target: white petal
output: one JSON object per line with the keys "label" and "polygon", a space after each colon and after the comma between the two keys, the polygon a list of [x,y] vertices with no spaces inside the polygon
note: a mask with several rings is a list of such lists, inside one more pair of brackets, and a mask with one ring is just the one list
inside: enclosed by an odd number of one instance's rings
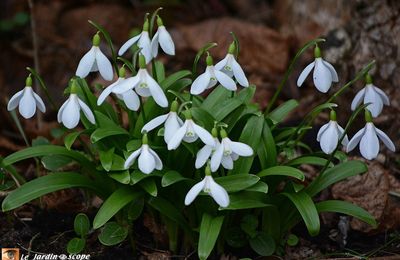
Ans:
{"label": "white petal", "polygon": [[150,148],[149,149],[150,154],[154,157],[155,163],[155,168],[158,170],[162,170],[163,166],[163,164],[161,160],[157,154]]}
{"label": "white petal", "polygon": [[140,38],[138,42],[138,47],[142,48],[141,49],[141,54],[144,55],[146,62],[147,65],[151,60],[152,58],[151,47],[151,43],[148,32],[147,31],[143,31]]}
{"label": "white petal", "polygon": [[210,181],[210,194],[219,206],[223,207],[227,207],[228,206],[230,202],[228,194],[224,188],[218,184],[211,178]]}
{"label": "white petal", "polygon": [[173,150],[177,148],[180,144],[182,141],[182,140],[186,133],[188,122],[189,121],[185,121],[184,125],[180,128],[179,129],[175,134],[170,140],[168,143],[168,150]]}
{"label": "white petal", "polygon": [[207,161],[211,154],[212,153],[213,147],[208,145],[205,145],[199,150],[196,156],[195,167],[197,169],[201,168]]}
{"label": "white petal", "polygon": [[320,145],[323,152],[327,154],[331,154],[336,148],[338,144],[338,138],[339,140],[338,134],[338,130],[334,122],[331,121],[329,127],[325,130],[321,136]]}
{"label": "white petal", "polygon": [[235,78],[241,86],[246,87],[250,86],[249,85],[248,79],[247,79],[243,70],[237,61],[233,58],[232,61],[232,67],[233,73],[235,77]]}
{"label": "white petal", "polygon": [[158,28],[159,34],[159,42],[161,47],[166,54],[171,55],[175,55],[175,46],[173,41],[170,35],[166,29],[165,26],[161,26]]}
{"label": "white petal", "polygon": [[315,63],[315,61],[313,61],[313,62],[306,66],[304,70],[303,70],[299,76],[298,80],[297,81],[297,86],[300,87],[304,82],[306,78],[314,67]]}
{"label": "white petal", "polygon": [[151,94],[157,104],[162,107],[168,107],[168,101],[162,89],[156,81],[149,75],[148,74],[147,80],[148,86]]}
{"label": "white petal", "polygon": [[36,101],[36,104],[39,109],[42,113],[45,113],[46,109],[45,105],[43,101],[39,95],[38,95],[33,91],[32,93]]}
{"label": "white petal", "polygon": [[333,66],[328,62],[323,60],[323,64],[326,66],[327,66],[331,73],[333,82],[337,82],[339,81],[337,73]]}
{"label": "white petal", "polygon": [[214,66],[215,69],[221,71],[223,69],[227,62],[229,57],[229,54],[227,54],[223,59],[216,64]]}
{"label": "white petal", "polygon": [[122,45],[118,52],[118,55],[121,56],[134,44],[138,41],[141,35],[142,34],[139,34],[135,36],[130,39]]}
{"label": "white petal", "polygon": [[78,67],[75,74],[80,77],[83,78],[85,78],[90,72],[95,62],[95,47],[93,46],[81,59],[79,63]]}
{"label": "white petal", "polygon": [[129,90],[120,95],[123,97],[122,98],[125,104],[130,110],[136,111],[138,110],[140,105],[140,101],[138,95],[133,90]]}
{"label": "white petal", "polygon": [[[346,134],[342,141],[342,145],[346,147],[347,146],[349,141],[348,138],[347,134]],[[341,126],[337,124],[339,134],[339,138],[341,138],[342,134],[343,136],[344,130]]]}
{"label": "white petal", "polygon": [[100,106],[104,101],[111,93],[113,90],[113,88],[125,80],[126,79],[121,78],[118,78],[118,80],[111,84],[103,90],[101,94],[99,96],[97,100],[97,105]]}
{"label": "white petal", "polygon": [[365,132],[361,139],[360,144],[360,151],[363,157],[369,160],[376,158],[379,152],[379,142],[375,129],[374,125],[371,123],[367,123]]}
{"label": "white petal", "polygon": [[214,146],[215,144],[214,138],[212,136],[209,132],[195,123],[193,121],[193,127],[194,131],[199,137],[203,142],[204,143],[211,146]]}
{"label": "white petal", "polygon": [[97,48],[96,53],[96,63],[100,73],[102,77],[106,80],[110,81],[112,80],[114,75],[112,65],[110,61],[108,59],[102,52],[98,47],[94,47]]}
{"label": "white petal", "polygon": [[382,100],[385,105],[390,105],[390,101],[388,97],[385,92],[384,92],[379,88],[375,86],[374,87],[375,91],[381,96]]}
{"label": "white petal", "polygon": [[235,142],[231,141],[228,137],[227,140],[229,140],[229,145],[232,151],[240,156],[252,156],[253,154],[253,150],[249,145],[239,142]]}
{"label": "white petal", "polygon": [[155,160],[155,159],[149,151],[149,149],[147,145],[143,145],[142,148],[142,150],[138,160],[138,164],[139,168],[143,173],[148,174],[152,172],[155,168],[156,163]]}
{"label": "white petal", "polygon": [[117,85],[112,89],[112,92],[116,94],[122,94],[132,89],[139,83],[140,79],[139,75],[136,75],[136,76],[124,79],[124,80]]}
{"label": "white petal", "polygon": [[153,37],[151,41],[151,45],[152,55],[154,59],[158,54],[159,35],[159,28]]}
{"label": "white petal", "polygon": [[365,92],[365,88],[364,88],[360,90],[356,95],[353,100],[351,104],[351,110],[353,111],[360,105],[364,98]]}
{"label": "white petal", "polygon": [[79,122],[80,116],[80,108],[76,94],[71,94],[69,98],[69,101],[64,108],[61,116],[61,120],[65,127],[71,129],[77,126]]}
{"label": "white petal", "polygon": [[197,95],[202,93],[207,87],[210,81],[210,74],[207,69],[205,72],[197,77],[192,84],[190,91],[191,94],[193,95]]}
{"label": "white petal", "polygon": [[381,141],[384,143],[387,148],[393,152],[395,152],[396,149],[394,144],[391,140],[384,132],[377,128],[375,128],[377,134]]}
{"label": "white petal", "polygon": [[17,93],[13,95],[11,99],[9,100],[8,105],[7,107],[8,111],[14,110],[18,105],[20,100],[22,97],[24,90],[25,89],[18,91]]}
{"label": "white petal", "polygon": [[210,165],[212,173],[213,172],[217,171],[221,163],[223,155],[224,149],[224,147],[222,143],[217,146],[215,151],[212,155]]}
{"label": "white petal", "polygon": [[191,204],[198,195],[203,189],[205,184],[205,179],[202,180],[202,181],[194,185],[188,192],[185,198],[185,202],[184,202],[186,206]]}
{"label": "white petal", "polygon": [[93,113],[89,107],[82,101],[78,98],[78,102],[86,118],[93,124],[97,123],[95,122],[95,118]]}
{"label": "white petal", "polygon": [[331,86],[332,82],[332,75],[328,67],[324,65],[323,61],[322,63],[322,58],[316,58],[315,62],[315,66],[313,74],[313,79],[315,87],[321,92],[324,93],[328,92]]}
{"label": "white petal", "polygon": [[177,115],[176,112],[170,112],[168,117],[165,123],[164,128],[165,126],[164,133],[164,139],[166,143],[168,143],[176,132],[177,132],[183,123],[182,123],[180,119]]}
{"label": "white petal", "polygon": [[60,108],[57,115],[57,120],[60,124],[62,121],[62,117],[63,111],[70,100],[71,99],[67,99]]}
{"label": "white petal", "polygon": [[349,142],[346,148],[346,152],[349,152],[353,150],[357,145],[360,141],[363,136],[364,132],[365,132],[365,128],[362,128],[357,132]]}
{"label": "white petal", "polygon": [[364,98],[364,104],[370,103],[372,103],[368,105],[367,108],[371,113],[373,117],[377,117],[382,111],[383,107],[383,103],[381,97],[375,90],[372,85],[366,87],[366,90]]}
{"label": "white petal", "polygon": [[33,95],[33,91],[31,87],[26,87],[23,92],[22,97],[19,102],[19,111],[22,116],[26,119],[28,119],[32,117],[35,114],[36,110],[36,102]]}
{"label": "white petal", "polygon": [[224,168],[230,170],[234,169],[233,168],[233,160],[231,156],[223,156],[221,163]]}
{"label": "white petal", "polygon": [[166,115],[163,115],[156,117],[144,125],[141,131],[141,133],[147,132],[151,132],[150,131],[164,123],[168,117],[169,114],[164,114]]}
{"label": "white petal", "polygon": [[237,89],[236,84],[231,78],[224,73],[220,71],[216,70],[214,70],[215,75],[219,83],[224,87],[229,90],[234,91]]}
{"label": "white petal", "polygon": [[134,163],[136,159],[139,155],[141,153],[142,147],[140,148],[129,155],[124,164],[124,168],[127,169]]}
{"label": "white petal", "polygon": [[327,128],[330,124],[330,122],[329,122],[325,124],[324,124],[319,130],[317,134],[317,140],[319,143],[322,133],[323,135],[323,133]]}

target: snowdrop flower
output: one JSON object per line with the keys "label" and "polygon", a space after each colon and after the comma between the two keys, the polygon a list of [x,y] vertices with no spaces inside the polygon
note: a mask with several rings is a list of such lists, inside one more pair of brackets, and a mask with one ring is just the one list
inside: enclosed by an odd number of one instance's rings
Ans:
{"label": "snowdrop flower", "polygon": [[142,146],[137,150],[132,153],[126,160],[124,164],[124,166],[127,170],[134,162],[138,157],[138,166],[140,170],[141,171],[146,174],[148,174],[154,171],[154,169],[160,170],[164,167],[163,166],[162,162],[158,155],[149,147],[148,142],[147,134],[144,134],[142,138]]}
{"label": "snowdrop flower", "polygon": [[22,116],[26,119],[32,118],[36,111],[36,106],[43,114],[46,110],[43,100],[33,91],[32,86],[32,79],[29,75],[26,80],[25,88],[13,95],[9,102],[7,108],[9,112],[19,107],[19,111]]}
{"label": "snowdrop flower", "polygon": [[207,144],[202,147],[198,152],[196,156],[195,167],[197,169],[201,168],[207,161],[211,156],[214,151],[215,153],[216,147],[218,147],[220,143],[218,139],[218,130],[214,127],[211,132],[212,135],[214,139],[214,145],[209,145]]}
{"label": "snowdrop flower", "polygon": [[209,166],[207,166],[205,172],[206,175],[204,179],[192,187],[187,194],[184,202],[186,206],[191,204],[199,194],[202,191],[209,194],[220,207],[226,207],[229,205],[230,201],[229,196],[226,190],[220,185],[215,182],[211,174],[211,170],[210,170]]}
{"label": "snowdrop flower", "polygon": [[373,117],[377,117],[381,112],[383,108],[383,105],[391,105],[388,97],[383,91],[372,84],[372,78],[368,73],[366,76],[366,86],[361,90],[357,93],[352,102],[351,107],[353,111],[363,102],[364,104],[371,103],[366,107],[371,113]]}
{"label": "snowdrop flower", "polygon": [[[327,154],[331,154],[336,148],[340,139],[344,133],[344,129],[337,123],[336,118],[336,112],[332,109],[330,116],[330,121],[326,124],[322,126],[318,132],[317,137],[317,141],[321,143],[320,144],[322,151]],[[348,142],[348,138],[346,134],[342,141],[342,146],[347,146]]]}
{"label": "snowdrop flower", "polygon": [[153,37],[151,41],[151,45],[152,55],[155,59],[158,53],[158,46],[159,44],[161,48],[166,54],[171,55],[175,55],[175,46],[173,41],[170,35],[163,24],[163,23],[162,19],[158,16],[157,17],[157,21],[158,27],[157,31]]}
{"label": "snowdrop flower", "polygon": [[357,132],[349,142],[347,148],[347,152],[352,151],[360,142],[359,147],[361,155],[366,159],[371,160],[377,157],[380,147],[378,137],[385,145],[391,151],[395,152],[395,145],[385,133],[379,129],[375,127],[372,121],[372,116],[370,111],[366,109],[366,126],[362,129]]}
{"label": "snowdrop flower", "polygon": [[171,105],[171,108],[169,113],[164,115],[159,116],[153,119],[144,125],[141,131],[143,133],[148,132],[159,126],[165,122],[164,129],[164,139],[167,144],[172,137],[179,129],[183,124],[182,120],[179,118],[176,111],[178,110],[178,103],[177,101],[173,101]]}
{"label": "snowdrop flower", "polygon": [[80,111],[82,110],[87,119],[93,124],[95,124],[95,119],[93,114],[89,107],[80,99],[76,93],[76,84],[74,80],[71,86],[71,90],[69,98],[64,103],[59,110],[57,117],[59,123],[61,123],[69,129],[71,129],[77,126],[79,122],[80,118]]}
{"label": "snowdrop flower", "polygon": [[149,36],[149,22],[147,18],[144,23],[142,32],[140,34],[133,37],[123,44],[121,48],[119,50],[117,55],[122,56],[130,47],[136,43],[137,43],[137,46],[141,49],[140,53],[145,57],[146,64],[148,64],[152,59],[151,42]]}
{"label": "snowdrop flower", "polygon": [[321,52],[318,46],[314,50],[315,61],[309,64],[302,72],[299,77],[297,81],[297,86],[300,87],[303,83],[313,68],[314,68],[313,75],[313,79],[315,87],[321,92],[324,93],[328,92],[333,82],[337,82],[339,81],[337,73],[332,65],[326,61],[323,60],[321,56]]}
{"label": "snowdrop flower", "polygon": [[76,71],[76,76],[84,78],[91,72],[99,71],[101,75],[105,80],[110,81],[112,80],[114,75],[112,66],[110,62],[107,58],[102,52],[99,47],[100,43],[100,38],[99,34],[95,34],[92,41],[93,45],[91,49],[82,57],[79,63],[78,67]]}
{"label": "snowdrop flower", "polygon": [[233,41],[229,47],[228,52],[228,53],[223,60],[219,61],[215,66],[215,69],[221,71],[230,77],[234,76],[237,81],[240,85],[244,87],[248,87],[249,83],[245,75],[243,70],[239,64],[236,60],[234,55],[235,49],[236,47],[234,42]]}
{"label": "snowdrop flower", "polygon": [[194,95],[202,94],[206,89],[214,87],[218,82],[224,87],[229,90],[234,91],[237,89],[236,84],[231,78],[224,73],[220,71],[215,69],[212,58],[209,54],[206,59],[207,65],[205,72],[197,77],[194,81],[191,87],[190,93]]}
{"label": "snowdrop flower", "polygon": [[[110,94],[115,92],[113,92],[115,88],[118,88],[129,82],[126,81],[125,76],[125,71],[124,67],[121,67],[119,71],[119,78],[113,83],[103,90],[103,91],[100,95],[97,101],[97,105],[100,106]],[[130,110],[137,111],[140,105],[140,101],[138,96],[134,90],[130,89],[120,94],[116,94],[116,95],[119,99],[124,101],[125,104]]]}
{"label": "snowdrop flower", "polygon": [[214,139],[210,133],[203,128],[198,125],[193,121],[192,116],[189,110],[184,112],[184,114],[186,119],[184,123],[172,137],[167,144],[168,150],[173,150],[177,148],[180,144],[182,140],[189,143],[195,142],[199,137],[203,143],[210,145],[214,145]]}
{"label": "snowdrop flower", "polygon": [[117,94],[122,94],[134,88],[137,94],[143,97],[147,97],[152,96],[157,104],[162,107],[168,107],[168,101],[162,89],[159,85],[149,74],[146,69],[145,59],[143,55],[139,55],[139,62],[140,68],[136,76],[126,79],[123,84],[120,85],[113,88],[113,92]]}
{"label": "snowdrop flower", "polygon": [[225,130],[223,128],[220,133],[222,139],[221,143],[217,147],[211,158],[211,171],[216,172],[221,164],[222,164],[224,168],[229,170],[233,169],[233,161],[238,159],[239,156],[243,156],[247,157],[253,155],[253,149],[249,145],[239,142],[234,142],[229,139]]}

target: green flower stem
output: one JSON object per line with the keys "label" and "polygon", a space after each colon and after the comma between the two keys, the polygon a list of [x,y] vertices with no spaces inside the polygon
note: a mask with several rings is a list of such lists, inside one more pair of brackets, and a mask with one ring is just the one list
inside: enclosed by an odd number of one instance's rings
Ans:
{"label": "green flower stem", "polygon": [[281,92],[288,79],[294,68],[294,66],[301,55],[310,47],[317,44],[319,42],[323,42],[326,40],[321,38],[317,38],[307,43],[297,52],[295,56],[292,60],[287,70],[284,75],[284,77],[278,86],[278,87],[267,107],[264,113],[266,115],[268,114],[275,103]]}
{"label": "green flower stem", "polygon": [[149,29],[149,37],[152,38],[154,29],[154,25],[156,21],[156,18],[158,18],[158,14],[163,8],[164,7],[159,7],[159,8],[155,10],[151,16],[150,20]]}
{"label": "green flower stem", "polygon": [[144,108],[144,104],[142,98],[143,97],[139,97],[141,112],[142,117],[143,121],[143,125],[144,124],[148,121],[146,121],[146,117]]}

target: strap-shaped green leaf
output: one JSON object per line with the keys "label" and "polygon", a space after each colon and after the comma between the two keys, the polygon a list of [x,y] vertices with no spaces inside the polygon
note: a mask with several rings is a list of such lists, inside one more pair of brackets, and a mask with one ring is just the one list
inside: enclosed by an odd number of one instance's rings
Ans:
{"label": "strap-shaped green leaf", "polygon": [[243,190],[252,186],[256,184],[260,179],[258,176],[250,174],[237,174],[233,175],[215,178],[215,181],[225,188],[227,192],[235,192]]}
{"label": "strap-shaped green leaf", "polygon": [[224,220],[224,216],[213,217],[206,213],[204,213],[202,219],[200,226],[200,233],[198,247],[198,255],[201,260],[207,259],[212,251],[214,247],[218,237]]}
{"label": "strap-shaped green leaf", "polygon": [[256,175],[260,177],[271,176],[287,176],[295,178],[300,180],[303,181],[305,180],[305,177],[302,171],[296,168],[295,168],[288,166],[276,166],[263,170]]}
{"label": "strap-shaped green leaf", "polygon": [[279,106],[272,111],[270,113],[268,116],[274,123],[279,123],[283,121],[288,115],[291,112],[299,105],[298,101],[294,99],[290,99],[292,100],[289,100]]}
{"label": "strap-shaped green leaf", "polygon": [[118,135],[129,135],[129,134],[124,128],[116,126],[111,126],[109,127],[98,128],[92,133],[91,138],[90,136],[92,142],[95,143],[107,137]]}

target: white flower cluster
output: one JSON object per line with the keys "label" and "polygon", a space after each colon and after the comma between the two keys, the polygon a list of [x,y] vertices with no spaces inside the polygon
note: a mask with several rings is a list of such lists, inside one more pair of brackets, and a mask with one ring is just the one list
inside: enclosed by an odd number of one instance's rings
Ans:
{"label": "white flower cluster", "polygon": [[[353,100],[351,106],[351,110],[355,110],[362,103],[367,104],[365,116],[366,120],[366,126],[362,129],[358,131],[350,141],[345,133],[343,128],[337,123],[335,111],[331,110],[330,121],[321,127],[317,135],[317,140],[320,144],[322,151],[328,155],[335,151],[340,140],[347,152],[352,151],[360,142],[360,152],[363,157],[369,160],[376,158],[379,152],[380,147],[378,137],[390,151],[395,151],[395,145],[385,133],[373,125],[372,118],[378,116],[382,111],[384,105],[390,105],[388,96],[381,90],[372,84],[372,78],[368,73],[366,76],[366,86],[361,90],[357,94]],[[301,73],[297,81],[297,87],[301,86],[314,67],[313,80],[315,86],[319,91],[324,93],[328,92],[333,82],[339,82],[337,73],[333,66],[329,63],[323,60],[321,56],[321,51],[317,45],[314,52],[315,61],[309,64]]]}

